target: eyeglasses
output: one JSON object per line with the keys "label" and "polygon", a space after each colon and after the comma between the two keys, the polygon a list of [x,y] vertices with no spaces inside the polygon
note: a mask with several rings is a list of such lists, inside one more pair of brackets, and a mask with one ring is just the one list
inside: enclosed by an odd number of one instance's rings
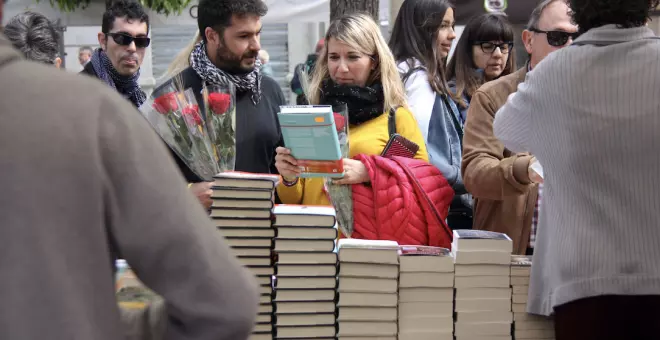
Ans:
{"label": "eyeglasses", "polygon": [[560,47],[565,46],[568,42],[569,38],[575,39],[580,35],[577,33],[570,33],[562,31],[546,31],[535,28],[531,28],[529,31],[537,33],[545,34],[548,44],[555,47]]}
{"label": "eyeglasses", "polygon": [[475,46],[479,46],[484,53],[488,54],[492,54],[499,47],[501,54],[509,54],[513,47],[513,42],[510,41],[497,44],[490,41],[478,41],[474,43]]}
{"label": "eyeglasses", "polygon": [[150,37],[134,37],[126,33],[119,32],[121,33],[107,33],[104,35],[112,37],[115,42],[116,43],[123,46],[128,46],[134,41],[136,48],[147,48],[150,44]]}

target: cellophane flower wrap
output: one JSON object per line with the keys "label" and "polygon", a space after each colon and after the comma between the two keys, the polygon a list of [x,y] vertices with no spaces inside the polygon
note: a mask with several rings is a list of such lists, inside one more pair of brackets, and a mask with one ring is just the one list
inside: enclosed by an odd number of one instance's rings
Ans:
{"label": "cellophane flower wrap", "polygon": [[174,86],[167,86],[156,96],[145,102],[140,109],[142,113],[156,131],[161,137],[179,156],[187,165],[191,166],[194,162],[194,156],[190,137],[183,113],[184,104],[182,102],[183,96],[178,92]]}
{"label": "cellophane flower wrap", "polygon": [[215,155],[204,119],[202,118],[199,106],[196,100],[192,89],[188,88],[183,94],[185,99],[183,105],[182,114],[186,125],[188,129],[188,136],[191,140],[192,150],[194,161],[192,165],[194,171],[203,178],[209,180],[219,171]]}
{"label": "cellophane flower wrap", "polygon": [[[346,237],[350,238],[352,234],[354,225],[353,221],[353,210],[352,185],[342,185],[334,184],[331,178],[326,178],[325,183],[325,189],[331,202],[335,209],[338,225],[342,234]],[[349,127],[348,111],[347,107],[344,103],[343,105],[334,105],[333,108],[335,125],[337,129],[342,159],[349,158],[349,141],[348,137]]]}
{"label": "cellophane flower wrap", "polygon": [[220,85],[209,85],[205,86],[204,92],[207,126],[212,146],[215,151],[217,165],[220,172],[234,171],[236,160],[236,111],[235,90],[232,83]]}

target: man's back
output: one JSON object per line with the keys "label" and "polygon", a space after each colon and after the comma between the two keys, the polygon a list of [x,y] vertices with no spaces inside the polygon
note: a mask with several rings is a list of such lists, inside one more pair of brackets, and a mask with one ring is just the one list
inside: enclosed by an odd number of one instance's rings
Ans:
{"label": "man's back", "polygon": [[[652,40],[653,34],[648,28],[617,29],[614,24],[590,30],[575,42],[586,40],[605,42],[620,40],[624,43],[604,47],[588,46],[571,46],[553,53],[534,70],[507,105],[522,114],[507,121],[509,111],[497,113],[504,119],[495,122],[495,130],[508,146],[531,151],[544,167],[544,195],[534,261],[541,264],[533,268],[530,296],[531,312],[550,314],[553,307],[581,298],[600,295],[653,294],[660,294],[660,232],[658,228],[660,193],[658,186],[660,157],[656,149],[660,143],[660,98],[657,92],[660,76],[660,40]],[[533,100],[528,90],[534,88]]]}
{"label": "man's back", "polygon": [[226,245],[216,235],[202,208],[186,190],[184,183],[158,138],[130,104],[97,81],[21,60],[0,35],[0,114],[4,123],[0,127],[0,172],[3,177],[3,189],[0,195],[0,272],[0,297],[4,304],[0,316],[0,338],[7,339],[94,340],[115,340],[123,338],[125,330],[120,324],[114,293],[113,264],[115,251],[125,258],[144,282],[164,297],[168,303],[167,339],[243,339],[249,334],[257,306],[254,282],[231,255]]}

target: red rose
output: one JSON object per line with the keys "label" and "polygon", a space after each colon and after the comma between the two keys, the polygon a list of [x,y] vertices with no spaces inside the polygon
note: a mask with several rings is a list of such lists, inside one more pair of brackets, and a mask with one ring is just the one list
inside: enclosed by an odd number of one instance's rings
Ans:
{"label": "red rose", "polygon": [[190,122],[194,122],[197,125],[201,125],[203,121],[201,116],[199,112],[199,108],[198,105],[189,105],[185,107],[184,107],[182,111],[183,115],[186,120]]}
{"label": "red rose", "polygon": [[231,98],[229,94],[221,93],[214,92],[209,94],[208,102],[211,109],[214,114],[219,115],[225,114],[229,107],[231,103]]}
{"label": "red rose", "polygon": [[334,114],[333,112],[335,124],[338,134],[339,133],[345,130],[345,120],[344,116],[340,114],[335,112]]}
{"label": "red rose", "polygon": [[178,109],[177,95],[173,92],[162,95],[155,99],[153,106],[156,111],[162,114],[167,114]]}

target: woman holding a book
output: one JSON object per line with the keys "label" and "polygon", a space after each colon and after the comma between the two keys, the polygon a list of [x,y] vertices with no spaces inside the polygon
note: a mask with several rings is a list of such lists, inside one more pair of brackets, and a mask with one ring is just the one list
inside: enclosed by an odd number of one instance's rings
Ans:
{"label": "woman holding a book", "polygon": [[[346,105],[348,110],[349,132],[349,146],[348,157],[343,160],[345,174],[343,178],[335,180],[335,184],[352,185],[354,194],[358,185],[376,185],[380,183],[373,183],[373,167],[367,168],[364,156],[375,157],[380,156],[390,140],[392,128],[388,123],[392,111],[396,133],[417,145],[418,149],[411,157],[426,164],[429,162],[424,139],[414,116],[407,107],[404,89],[392,54],[376,23],[368,15],[354,14],[336,20],[331,24],[325,37],[326,45],[319,56],[307,95],[311,105]],[[278,194],[284,204],[329,205],[330,201],[324,188],[325,178],[299,178],[300,170],[296,165],[296,160],[289,149],[281,147],[277,149],[276,166],[283,178],[283,182],[278,188]],[[356,221],[356,231],[360,221]]]}

